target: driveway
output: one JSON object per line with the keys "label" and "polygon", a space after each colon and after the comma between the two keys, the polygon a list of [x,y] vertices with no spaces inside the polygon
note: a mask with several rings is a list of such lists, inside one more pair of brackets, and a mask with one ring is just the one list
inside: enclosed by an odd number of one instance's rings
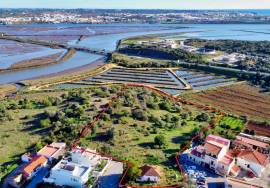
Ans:
{"label": "driveway", "polygon": [[12,181],[12,177],[16,175],[24,166],[26,164],[22,164],[20,165],[9,174],[7,176],[3,181],[2,188],[8,188],[9,187],[8,182],[11,181]]}
{"label": "driveway", "polygon": [[27,188],[36,188],[37,184],[41,182],[42,182],[43,178],[49,173],[49,166],[48,168],[47,166],[39,170],[38,173],[32,178],[30,183],[25,187]]}
{"label": "driveway", "polygon": [[99,178],[97,187],[100,188],[118,188],[118,184],[122,175],[123,171],[123,163],[114,161],[110,161],[110,163],[108,167],[102,176]]}

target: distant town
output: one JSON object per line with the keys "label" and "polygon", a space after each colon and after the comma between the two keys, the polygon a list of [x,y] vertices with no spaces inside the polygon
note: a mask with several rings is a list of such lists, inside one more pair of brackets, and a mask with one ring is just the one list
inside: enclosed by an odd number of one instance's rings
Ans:
{"label": "distant town", "polygon": [[270,23],[270,15],[261,15],[254,12],[231,10],[218,11],[214,10],[143,10],[130,10],[84,9],[36,9],[0,9],[0,24],[16,24],[39,23],[87,23],[98,24],[121,23],[164,23],[168,24],[191,23]]}

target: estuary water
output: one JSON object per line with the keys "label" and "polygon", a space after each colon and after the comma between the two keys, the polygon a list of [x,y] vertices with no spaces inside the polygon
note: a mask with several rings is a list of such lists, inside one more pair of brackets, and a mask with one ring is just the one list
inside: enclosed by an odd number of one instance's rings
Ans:
{"label": "estuary water", "polygon": [[[192,38],[215,39],[226,39],[241,40],[260,41],[265,40],[270,41],[270,25],[258,24],[191,24],[165,25],[152,24],[154,25],[146,24],[138,24],[138,28],[135,33],[133,29],[130,33],[127,31],[123,33],[112,34],[108,34],[104,31],[102,35],[96,35],[85,38],[75,45],[98,49],[104,49],[108,51],[114,51],[118,40],[129,37],[149,34],[170,33],[180,33],[178,34],[173,34],[172,38]],[[95,61],[102,56],[81,52],[77,52],[73,57],[66,61],[59,64],[50,65],[31,69],[4,73],[0,73],[0,84],[10,83],[33,78],[36,77],[43,76],[79,67]],[[102,27],[102,30],[111,30],[110,24],[106,27],[97,25],[92,25],[88,24],[88,29]],[[125,24],[111,24],[114,28],[119,26],[119,28],[123,29],[125,28]],[[67,24],[65,25],[61,24],[61,27],[73,27],[77,24]],[[74,45],[74,40],[70,40],[69,43]],[[57,27],[57,24],[52,24],[51,27]],[[130,24],[126,24],[126,28],[130,27]],[[148,31],[152,26],[153,31]],[[162,30],[153,30],[159,28],[164,29]],[[44,27],[48,27],[47,23]],[[132,27],[136,27],[135,23]],[[1,25],[0,30],[1,32]]]}

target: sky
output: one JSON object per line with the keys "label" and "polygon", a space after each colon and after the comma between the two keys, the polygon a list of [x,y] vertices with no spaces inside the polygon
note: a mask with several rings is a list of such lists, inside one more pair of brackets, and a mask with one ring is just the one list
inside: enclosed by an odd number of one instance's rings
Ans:
{"label": "sky", "polygon": [[146,9],[270,9],[270,0],[0,0],[0,8],[88,8],[121,9],[141,9],[139,8]]}

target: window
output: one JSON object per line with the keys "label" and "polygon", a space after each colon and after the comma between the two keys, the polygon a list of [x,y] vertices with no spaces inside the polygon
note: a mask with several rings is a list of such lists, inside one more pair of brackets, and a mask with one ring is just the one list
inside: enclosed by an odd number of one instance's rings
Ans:
{"label": "window", "polygon": [[211,161],[211,165],[215,164],[214,163],[214,161]]}

